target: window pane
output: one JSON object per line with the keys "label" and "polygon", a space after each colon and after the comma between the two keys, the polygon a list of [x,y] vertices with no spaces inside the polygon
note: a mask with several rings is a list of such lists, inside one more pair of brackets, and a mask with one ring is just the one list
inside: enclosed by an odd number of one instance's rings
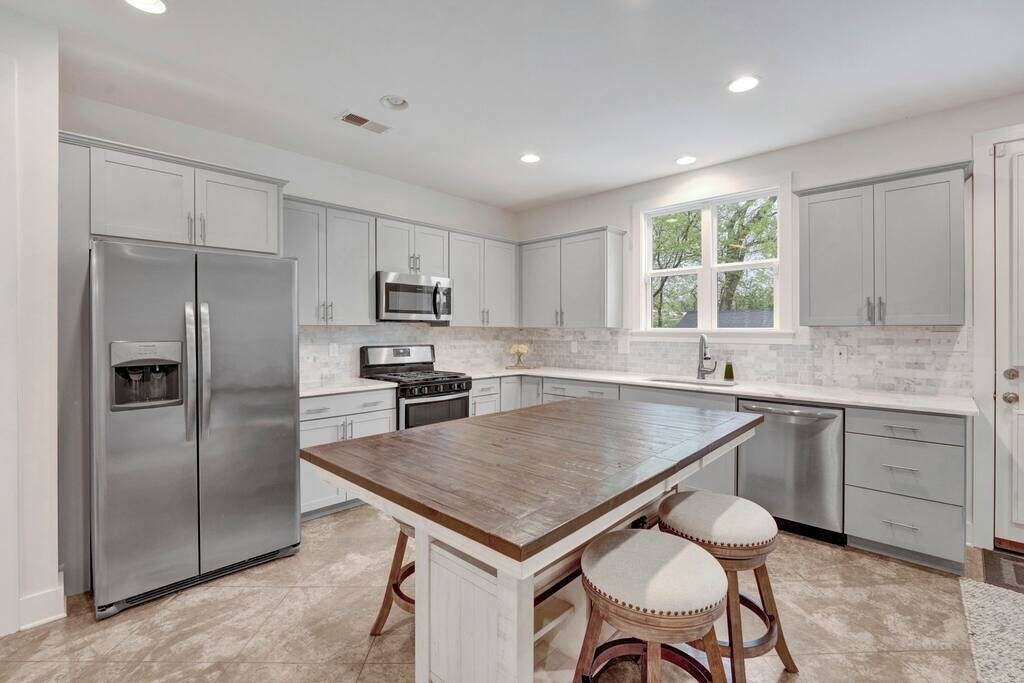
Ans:
{"label": "window pane", "polygon": [[774,324],[774,268],[754,268],[745,270],[722,272],[718,273],[718,328],[772,328]]}
{"label": "window pane", "polygon": [[651,279],[652,314],[650,327],[655,328],[697,328],[697,275],[689,275],[655,277]]}
{"label": "window pane", "polygon": [[717,227],[717,263],[730,263],[773,258],[777,258],[778,208],[777,196],[769,196],[715,206]]}
{"label": "window pane", "polygon": [[701,210],[691,210],[651,217],[652,233],[652,269],[668,269],[700,265],[701,261]]}

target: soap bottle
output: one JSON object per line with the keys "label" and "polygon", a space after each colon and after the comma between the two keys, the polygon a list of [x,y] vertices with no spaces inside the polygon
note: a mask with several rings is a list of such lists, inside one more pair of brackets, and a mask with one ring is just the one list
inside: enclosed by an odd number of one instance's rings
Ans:
{"label": "soap bottle", "polygon": [[725,365],[723,379],[727,381],[734,381],[734,372],[733,365],[731,361],[727,361]]}

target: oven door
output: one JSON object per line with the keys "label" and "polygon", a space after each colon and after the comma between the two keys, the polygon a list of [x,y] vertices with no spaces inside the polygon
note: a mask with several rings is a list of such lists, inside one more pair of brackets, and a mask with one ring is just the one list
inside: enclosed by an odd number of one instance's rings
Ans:
{"label": "oven door", "polygon": [[398,400],[398,430],[469,417],[469,392],[462,393],[431,397],[409,399],[405,398]]}
{"label": "oven door", "polygon": [[381,321],[420,321],[441,322],[450,321],[452,316],[452,284],[449,278],[379,271],[377,275],[377,319]]}

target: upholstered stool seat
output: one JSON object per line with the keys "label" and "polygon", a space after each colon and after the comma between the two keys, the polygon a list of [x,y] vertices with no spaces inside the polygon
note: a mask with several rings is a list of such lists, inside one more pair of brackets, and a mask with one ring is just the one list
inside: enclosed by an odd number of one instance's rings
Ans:
{"label": "upholstered stool seat", "polygon": [[415,614],[415,600],[404,593],[401,587],[402,583],[415,572],[415,562],[403,563],[406,548],[409,538],[415,538],[414,528],[394,518],[399,527],[399,532],[383,600],[376,619],[371,628],[370,635],[377,636],[381,633],[390,613],[392,605],[396,605],[403,610],[411,614]]}
{"label": "upholstered stool seat", "polygon": [[[733,683],[745,682],[745,659],[762,655],[774,649],[788,672],[794,673],[798,671],[785,640],[766,565],[766,559],[777,543],[778,527],[770,513],[756,503],[739,497],[700,490],[684,490],[664,498],[659,507],[659,528],[668,534],[693,542],[709,552],[721,565],[725,572],[728,584],[726,612],[729,630],[729,641],[719,643],[729,657]],[[766,633],[757,640],[743,642],[741,607],[749,609],[766,625]],[[751,569],[754,573],[761,602],[739,592],[738,572]]]}
{"label": "upholstered stool seat", "polygon": [[701,490],[685,490],[665,498],[659,508],[659,518],[663,529],[703,545],[713,545],[725,547],[750,548],[767,545],[777,537],[778,529],[775,520],[764,508],[744,498]]}
{"label": "upholstered stool seat", "polygon": [[[627,529],[610,532],[598,538],[585,549],[581,559],[582,583],[590,600],[591,612],[575,675],[576,682],[588,680],[609,662],[620,657],[639,655],[649,683],[660,681],[660,662],[665,660],[682,668],[700,681],[725,681],[725,674],[713,625],[724,612],[728,585],[725,573],[715,558],[697,544],[652,530]],[[699,640],[707,656],[709,666],[667,643],[687,643]],[[598,639],[603,622],[630,636],[598,645]]]}

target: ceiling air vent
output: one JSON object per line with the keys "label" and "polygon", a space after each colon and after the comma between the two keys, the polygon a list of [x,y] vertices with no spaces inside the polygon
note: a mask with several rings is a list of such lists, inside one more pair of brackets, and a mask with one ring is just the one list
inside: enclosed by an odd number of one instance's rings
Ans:
{"label": "ceiling air vent", "polygon": [[354,126],[359,127],[374,133],[380,134],[390,130],[389,126],[376,122],[354,113],[347,111],[336,117],[339,121],[350,124]]}

